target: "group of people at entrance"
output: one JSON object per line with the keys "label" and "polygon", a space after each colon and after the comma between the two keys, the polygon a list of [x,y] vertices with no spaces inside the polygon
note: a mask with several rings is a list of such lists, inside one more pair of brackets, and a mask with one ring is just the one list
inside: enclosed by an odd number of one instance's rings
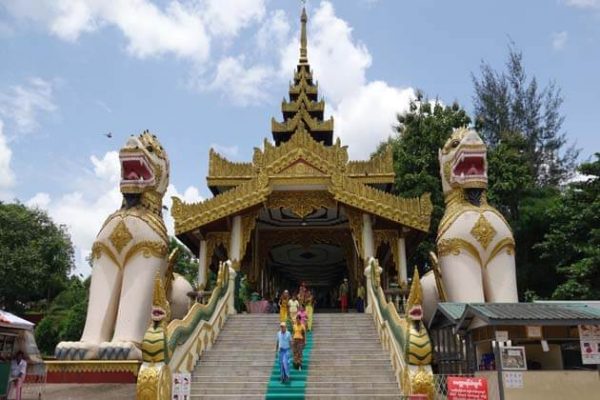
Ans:
{"label": "group of people at entrance", "polygon": [[[288,290],[284,291],[279,300],[280,330],[277,335],[276,351],[279,351],[279,362],[281,371],[281,382],[284,383],[288,382],[290,378],[290,350],[293,354],[293,367],[299,370],[302,370],[303,354],[307,334],[312,331],[315,298],[312,292],[307,288],[306,284],[302,282],[299,287],[298,291],[293,293],[291,296]],[[341,312],[348,312],[349,295],[350,289],[346,277],[339,288],[339,297]],[[357,290],[356,306],[357,312],[364,312],[365,289],[361,282]]]}
{"label": "group of people at entrance", "polygon": [[277,335],[277,345],[276,350],[279,350],[279,359],[281,371],[281,381],[284,383],[289,381],[289,364],[290,349],[293,354],[293,366],[300,371],[302,368],[303,354],[307,333],[312,331],[313,316],[314,310],[314,297],[311,291],[307,287],[303,281],[298,290],[291,297],[288,290],[284,291],[279,300],[280,314],[280,330]]}
{"label": "group of people at entrance", "polygon": [[[348,279],[345,277],[342,283],[339,288],[339,296],[340,308],[342,313],[348,312],[349,297],[350,287],[349,289]],[[364,312],[365,296],[366,294],[365,289],[362,283],[359,283],[356,294],[356,300],[355,304],[356,308],[356,311],[360,313]]]}
{"label": "group of people at entrance", "polygon": [[306,327],[307,331],[311,331],[312,327],[314,308],[314,297],[311,291],[307,288],[306,284],[302,282],[297,292],[290,296],[289,290],[285,290],[281,296],[279,301],[280,317],[280,322],[287,322],[288,320],[294,323],[299,315],[305,328]]}

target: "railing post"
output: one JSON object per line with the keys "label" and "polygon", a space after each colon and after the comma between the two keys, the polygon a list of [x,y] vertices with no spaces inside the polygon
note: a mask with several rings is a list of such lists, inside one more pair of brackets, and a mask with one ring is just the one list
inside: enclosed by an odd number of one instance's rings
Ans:
{"label": "railing post", "polygon": [[228,300],[227,304],[228,314],[231,315],[236,314],[235,303],[235,279],[237,274],[235,270],[232,268],[230,263],[225,266],[229,269],[229,282],[227,292]]}
{"label": "railing post", "polygon": [[366,277],[367,299],[367,304],[365,309],[365,313],[372,313],[372,305],[375,300],[375,299],[371,297],[372,290],[371,267],[370,262],[365,269],[364,272],[364,276]]}

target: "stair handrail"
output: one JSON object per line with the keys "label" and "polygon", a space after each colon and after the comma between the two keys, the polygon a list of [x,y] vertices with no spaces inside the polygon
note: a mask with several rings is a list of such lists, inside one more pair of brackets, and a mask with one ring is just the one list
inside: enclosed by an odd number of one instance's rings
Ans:
{"label": "stair handrail", "polygon": [[236,273],[231,266],[230,260],[220,263],[217,276],[217,282],[207,304],[194,303],[183,318],[172,320],[165,328],[155,326],[149,328],[144,337],[144,341],[142,345],[143,362],[138,375],[136,394],[136,400],[164,400],[171,399],[171,373],[177,373],[191,372],[201,354],[215,342],[229,314],[235,314],[234,299],[235,281]]}
{"label": "stair handrail", "polygon": [[[425,394],[429,399],[433,399],[434,384],[431,366],[431,342],[422,322],[410,320],[407,316],[399,316],[394,303],[387,301],[380,283],[381,268],[377,259],[370,257],[364,272],[367,282],[367,295],[368,305],[366,311],[372,314],[383,348],[389,353],[392,366],[397,383],[402,395]],[[415,284],[411,288],[411,294],[417,296],[415,291],[420,291],[420,285]]]}

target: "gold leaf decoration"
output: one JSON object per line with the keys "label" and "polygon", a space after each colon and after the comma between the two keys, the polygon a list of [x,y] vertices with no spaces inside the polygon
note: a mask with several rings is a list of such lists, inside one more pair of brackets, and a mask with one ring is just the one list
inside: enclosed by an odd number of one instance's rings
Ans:
{"label": "gold leaf decoration", "polygon": [[493,239],[497,233],[496,231],[483,214],[480,214],[479,218],[473,227],[470,232],[473,237],[486,249]]}
{"label": "gold leaf decoration", "polygon": [[125,223],[121,220],[113,230],[110,235],[109,239],[117,251],[119,254],[123,248],[131,241],[133,237],[127,227]]}
{"label": "gold leaf decoration", "polygon": [[334,208],[336,203],[328,192],[307,191],[283,191],[281,192],[273,192],[269,197],[267,204],[268,208],[282,208],[290,210],[300,218],[304,218],[319,208]]}

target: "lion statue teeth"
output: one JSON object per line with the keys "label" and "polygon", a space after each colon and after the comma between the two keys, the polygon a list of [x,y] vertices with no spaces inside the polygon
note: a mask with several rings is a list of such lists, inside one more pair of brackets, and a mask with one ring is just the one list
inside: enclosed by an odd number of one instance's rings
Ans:
{"label": "lion statue teeth", "polygon": [[439,300],[454,302],[518,302],[514,250],[515,245],[511,229],[500,212],[488,204],[486,196],[487,184],[487,148],[474,129],[461,128],[454,131],[439,153],[440,171],[446,208],[438,229],[438,233],[436,241],[437,257],[433,257],[434,267],[438,264],[438,281],[436,285],[435,274],[427,274],[422,280],[424,295],[424,315],[427,322],[431,318]]}
{"label": "lion statue teeth", "polygon": [[[166,153],[155,136],[146,131],[138,136],[131,136],[119,153],[121,168],[120,190],[123,195],[122,207],[106,219],[92,247],[92,272],[88,307],[84,331],[79,342],[60,342],[55,352],[57,359],[106,359],[125,359],[142,360],[140,346],[150,321],[154,281],[156,274],[167,282],[172,276],[166,276],[169,239],[162,215],[162,200],[169,182],[169,161]],[[175,276],[173,281],[166,284],[172,285],[170,301],[175,304],[173,318],[181,318],[190,304],[185,294],[193,288],[183,277]]]}

